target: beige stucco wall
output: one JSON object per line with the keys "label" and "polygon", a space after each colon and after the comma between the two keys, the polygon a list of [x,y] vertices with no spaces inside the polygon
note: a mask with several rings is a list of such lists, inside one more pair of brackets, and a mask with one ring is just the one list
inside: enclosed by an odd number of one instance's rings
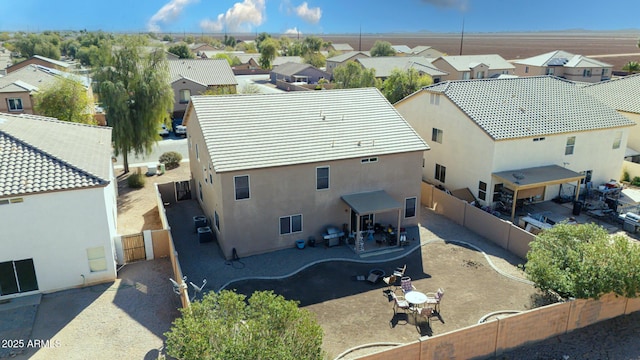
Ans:
{"label": "beige stucco wall", "polygon": [[[29,92],[16,92],[0,93],[0,112],[10,113],[15,114],[25,113],[26,114],[34,114],[33,104],[32,99]],[[12,98],[20,98],[22,101],[23,111],[8,111],[8,99]]]}
{"label": "beige stucco wall", "polygon": [[[514,74],[521,77],[526,76],[535,76],[546,75],[546,67],[542,67],[522,64],[512,63],[515,67]],[[554,67],[554,72],[555,70],[554,76],[562,76],[562,67]]]}
{"label": "beige stucco wall", "polygon": [[[395,104],[399,112],[428,144],[431,149],[425,154],[423,178],[432,184],[441,184],[448,189],[453,190],[467,187],[478,198],[478,181],[487,183],[487,196],[485,204],[492,202],[493,186],[499,182],[492,178],[491,173],[555,164],[579,172],[593,169],[592,182],[596,184],[619,178],[630,127],[545,136],[543,141],[533,141],[533,138],[494,141],[445,96],[440,94],[439,105],[431,104],[431,93],[424,91]],[[435,180],[435,164],[446,166],[445,184]],[[573,155],[565,155],[567,136],[577,136]],[[433,127],[443,130],[442,143],[431,141]],[[545,201],[558,195],[559,186],[549,186],[545,194]],[[618,131],[622,131],[622,141],[618,149],[612,149],[615,136]]]}
{"label": "beige stucco wall", "polygon": [[[218,213],[220,220],[220,230],[213,227],[225,256],[230,257],[234,247],[240,256],[245,256],[294,246],[296,240],[314,236],[319,240],[327,225],[332,225],[341,228],[343,223],[350,223],[350,208],[339,198],[343,195],[369,191],[384,190],[402,205],[402,226],[416,225],[419,214],[422,151],[391,155],[380,155],[377,162],[362,164],[360,158],[224,173],[220,174],[208,169],[211,159],[204,148],[204,141],[196,118],[190,114],[188,122],[190,165],[195,185],[194,193],[200,202],[206,215],[214,225],[214,211]],[[303,232],[279,235],[279,217],[302,214]],[[250,199],[235,200],[234,176],[249,175]],[[325,190],[316,190],[316,169],[320,166],[330,166],[330,188]],[[404,206],[405,198],[417,197],[416,216],[404,219]],[[375,222],[396,224],[398,211],[375,214]],[[198,143],[199,161],[194,155]],[[198,194],[202,186],[202,201]],[[209,172],[214,180],[212,184],[209,179]]]}
{"label": "beige stucco wall", "polygon": [[199,84],[187,79],[179,79],[171,84],[174,94],[174,112],[177,116],[181,116],[185,111],[189,102],[181,103],[180,100],[180,90],[189,89],[192,95],[198,95],[207,90],[207,86]]}
{"label": "beige stucco wall", "polygon": [[[640,150],[640,126],[637,125],[630,128],[629,133],[627,145],[629,147],[636,150]],[[637,124],[640,124],[640,114],[636,113],[632,113],[618,110],[619,113],[624,116],[633,121]]]}

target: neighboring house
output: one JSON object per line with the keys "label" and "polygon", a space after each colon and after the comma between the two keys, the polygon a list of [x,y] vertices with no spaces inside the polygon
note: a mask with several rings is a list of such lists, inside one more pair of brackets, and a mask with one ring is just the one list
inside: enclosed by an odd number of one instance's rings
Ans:
{"label": "neighboring house", "polygon": [[393,70],[397,69],[405,71],[411,68],[416,69],[421,75],[426,74],[431,76],[436,84],[449,74],[438,69],[429,62],[433,59],[430,59],[414,56],[392,56],[390,57],[373,57],[357,59],[356,61],[365,69],[375,69],[377,78],[384,80],[390,76]]}
{"label": "neighboring house", "polygon": [[367,220],[396,227],[412,226],[418,224],[421,183],[421,164],[423,152],[429,148],[376,88],[353,89],[207,97],[194,95],[185,116],[185,123],[188,128],[189,156],[196,196],[211,223],[223,253],[227,258],[231,258],[234,248],[240,257],[294,246],[296,240],[314,237],[320,240],[328,225],[354,232]]}
{"label": "neighboring house", "polygon": [[111,128],[91,126],[54,120],[32,115],[20,115],[0,114],[0,226],[2,230],[0,258],[0,300],[39,292],[43,293],[111,281],[116,278],[115,240],[117,233],[117,185],[112,165]]}
{"label": "neighboring house", "polygon": [[326,71],[332,74],[334,69],[339,66],[343,65],[350,61],[354,61],[360,58],[367,58],[371,56],[368,52],[358,51],[351,51],[326,59]]}
{"label": "neighboring house", "polygon": [[273,84],[277,84],[277,81],[289,83],[299,83],[316,84],[321,79],[325,79],[330,80],[331,76],[328,72],[319,69],[309,64],[304,64],[289,62],[273,68],[270,73],[270,79]]}
{"label": "neighboring house", "polygon": [[574,81],[591,83],[609,80],[611,77],[613,65],[580,55],[576,55],[560,50],[550,52],[521,60],[512,62],[516,65],[515,74],[519,76],[527,76],[552,75]]}
{"label": "neighboring house", "polygon": [[295,63],[302,64],[304,63],[304,59],[302,57],[298,56],[278,56],[274,58],[274,59],[271,63],[272,67],[274,68],[283,64],[288,63]]}
{"label": "neighboring house", "polygon": [[[621,114],[637,124],[640,124],[640,74],[636,74],[612,80],[590,84],[584,87],[583,90],[605,104],[616,110]],[[640,163],[640,126],[631,128],[627,144],[627,157],[632,157],[633,162]]]}
{"label": "neighboring house", "polygon": [[217,50],[216,48],[206,43],[194,43],[196,44],[191,44],[190,43],[189,48],[191,51],[196,57],[200,57],[204,51],[213,51]]}
{"label": "neighboring house", "polygon": [[419,56],[428,58],[432,58],[434,59],[442,56],[446,56],[446,54],[430,46],[416,46],[411,50],[411,54],[415,56]]}
{"label": "neighboring house", "polygon": [[344,53],[349,52],[353,52],[354,50],[352,46],[346,43],[332,43],[329,47],[329,49],[334,51]]}
{"label": "neighboring house", "polygon": [[227,60],[221,59],[181,59],[179,60],[169,60],[170,83],[174,93],[174,118],[181,118],[186,110],[189,100],[192,95],[198,95],[203,93],[208,90],[235,93],[237,85],[237,81]]}
{"label": "neighboring house", "polygon": [[10,66],[6,68],[6,74],[16,71],[29,65],[39,65],[47,68],[54,69],[62,71],[69,71],[70,64],[65,62],[52,59],[39,55],[35,55],[30,58]]}
{"label": "neighboring house", "polygon": [[424,158],[423,176],[425,180],[451,190],[469,188],[481,205],[492,205],[495,201],[508,199],[544,201],[560,196],[577,196],[582,181],[600,184],[619,177],[628,137],[633,122],[595,99],[572,82],[549,76],[523,78],[450,81],[426,87],[395,104],[397,109],[430,146],[429,156]]}
{"label": "neighboring house", "polygon": [[406,45],[392,45],[392,47],[396,52],[396,54],[401,55],[409,55],[412,53],[412,49]]}
{"label": "neighboring house", "polygon": [[432,65],[449,75],[443,76],[442,81],[449,80],[458,80],[479,79],[496,77],[502,74],[507,75],[513,75],[515,67],[500,56],[495,54],[487,55],[472,55],[450,56],[442,56],[432,61]]}
{"label": "neighboring house", "polygon": [[231,58],[236,57],[240,60],[241,64],[240,65],[236,65],[231,68],[234,70],[256,70],[261,69],[259,62],[260,54],[236,54],[230,53],[229,55]]}
{"label": "neighboring house", "polygon": [[0,77],[0,112],[15,113],[35,114],[33,96],[39,89],[55,83],[56,79],[62,76],[79,81],[85,86],[89,99],[93,99],[93,95],[89,78],[49,68],[39,65],[30,65],[16,70],[3,77]]}

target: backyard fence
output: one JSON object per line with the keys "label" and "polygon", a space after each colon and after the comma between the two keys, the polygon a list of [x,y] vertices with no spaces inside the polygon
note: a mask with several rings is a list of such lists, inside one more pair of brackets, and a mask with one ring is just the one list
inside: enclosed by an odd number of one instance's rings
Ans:
{"label": "backyard fence", "polygon": [[640,311],[640,298],[629,299],[612,294],[607,294],[598,300],[588,299],[580,299],[568,302],[549,305],[506,317],[500,318],[444,334],[431,337],[423,337],[413,342],[359,358],[368,360],[397,359],[431,360],[442,359],[461,359],[482,358],[501,355],[506,352],[515,348],[562,334],[622,315],[627,315],[636,311]]}

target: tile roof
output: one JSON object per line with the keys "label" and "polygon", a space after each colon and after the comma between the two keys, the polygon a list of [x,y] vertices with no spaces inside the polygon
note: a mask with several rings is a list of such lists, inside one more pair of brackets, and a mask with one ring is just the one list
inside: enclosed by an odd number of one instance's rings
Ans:
{"label": "tile roof", "polygon": [[409,54],[412,52],[412,49],[406,45],[392,45],[391,47],[398,53],[402,53]]}
{"label": "tile roof", "polygon": [[169,59],[167,62],[169,66],[170,78],[170,84],[183,78],[187,78],[191,80],[206,86],[229,85],[237,85],[237,81],[227,60],[221,59],[185,59],[173,60]]}
{"label": "tile roof", "polygon": [[336,51],[352,51],[354,50],[352,46],[346,43],[332,43],[331,47],[332,46]]}
{"label": "tile roof", "polygon": [[611,68],[613,65],[599,61],[599,60],[594,59],[580,55],[576,55],[570,59],[564,66],[565,67],[585,68],[586,67],[590,68],[601,67],[607,67]]}
{"label": "tile roof", "polygon": [[319,162],[427,150],[428,146],[378,90],[373,88],[350,89],[264,94],[213,96],[192,96],[187,115],[193,110],[197,116],[216,172],[222,172]]}
{"label": "tile roof", "polygon": [[612,67],[612,65],[590,58],[581,55],[577,55],[561,50],[557,50],[542,54],[532,57],[516,61],[514,63],[518,64],[542,67],[553,66],[576,67]]}
{"label": "tile roof", "polygon": [[[325,72],[309,64],[301,63],[288,62],[277,66],[273,68],[271,72],[274,73],[283,75],[288,76],[292,76],[300,73],[305,70],[312,68],[320,72]],[[329,74],[327,74],[326,78],[330,78]]]}
{"label": "tile roof", "polygon": [[366,69],[376,69],[376,77],[388,77],[392,72],[395,69],[405,70],[411,67],[413,67],[428,74],[433,76],[442,75],[447,75],[447,73],[440,70],[431,64],[431,59],[418,56],[392,56],[388,57],[374,57],[355,59]]}
{"label": "tile roof", "polygon": [[33,115],[13,115],[0,113],[0,197],[16,196],[43,192],[65,190],[107,185],[110,181],[112,164],[111,159],[111,128],[92,126],[60,121]]}
{"label": "tile roof", "polygon": [[350,51],[332,57],[325,60],[328,61],[340,63],[350,59],[351,58],[359,54],[368,57],[370,56],[370,53],[365,51]]}
{"label": "tile roof", "polygon": [[468,71],[471,67],[476,66],[481,63],[486,64],[490,70],[503,69],[513,69],[516,67],[508,62],[498,54],[488,54],[486,55],[472,55],[450,56],[444,56],[437,58],[434,62],[441,59],[448,63],[458,71]]}
{"label": "tile roof", "polygon": [[56,65],[57,66],[65,68],[67,68],[71,65],[68,63],[52,59],[42,56],[38,55],[34,55],[33,58],[39,59]]}
{"label": "tile roof", "polygon": [[494,140],[500,140],[593,130],[635,125],[635,123],[621,115],[612,108],[598,101],[573,83],[551,76],[538,76],[504,79],[492,79],[449,81],[426,87],[422,91],[439,92],[446,96]]}
{"label": "tile roof", "polygon": [[304,62],[303,58],[299,56],[277,56],[272,62],[273,67],[281,65],[287,63],[287,62],[302,63]]}
{"label": "tile roof", "polygon": [[599,100],[617,110],[633,113],[640,114],[640,74],[637,74],[611,80],[587,85],[582,89]]}
{"label": "tile roof", "polygon": [[55,79],[61,76],[65,78],[72,79],[81,83],[86,88],[90,87],[91,82],[89,78],[55,69],[48,68],[40,65],[31,64],[12,72],[5,76],[0,78],[0,92],[8,92],[10,87],[14,91],[30,91],[39,90],[42,86],[46,86],[54,83]]}

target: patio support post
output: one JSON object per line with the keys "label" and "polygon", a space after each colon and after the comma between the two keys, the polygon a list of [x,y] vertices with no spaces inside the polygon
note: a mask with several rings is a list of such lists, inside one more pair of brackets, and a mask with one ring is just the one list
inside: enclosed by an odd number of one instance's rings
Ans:
{"label": "patio support post", "polygon": [[399,246],[400,242],[400,235],[401,217],[401,213],[402,209],[399,208],[398,210],[396,234],[396,246]]}
{"label": "patio support post", "polygon": [[578,201],[579,200],[580,186],[580,180],[577,180],[576,191],[575,197],[574,201]]}
{"label": "patio support post", "polygon": [[358,253],[359,253],[360,231],[360,214],[356,213],[356,230],[354,244],[355,252]]}
{"label": "patio support post", "polygon": [[515,214],[517,202],[518,188],[514,189],[514,193],[512,201],[511,216],[511,222],[515,224],[514,222],[515,220]]}

